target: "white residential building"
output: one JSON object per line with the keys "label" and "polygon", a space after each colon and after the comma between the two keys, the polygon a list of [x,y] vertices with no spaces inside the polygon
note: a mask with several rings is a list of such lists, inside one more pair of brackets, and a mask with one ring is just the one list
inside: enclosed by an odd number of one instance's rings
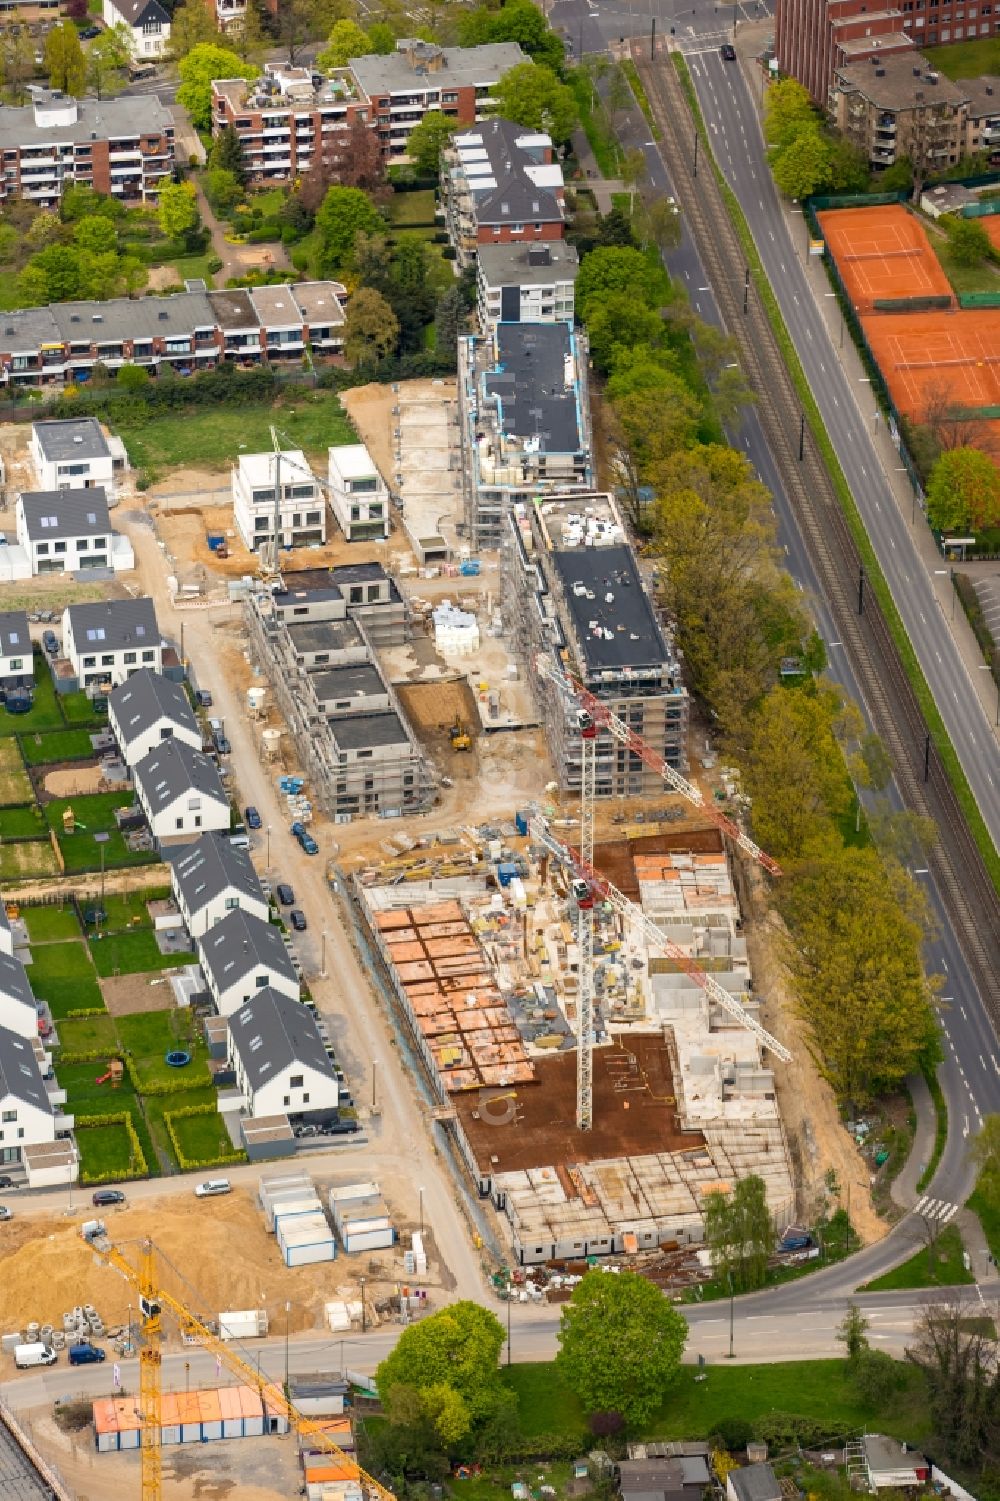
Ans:
{"label": "white residential building", "polygon": [[116,686],[144,667],[159,674],[163,665],[163,645],[152,600],[146,597],[67,606],[62,621],[62,655],[70,661],[82,689],[104,685]]}
{"label": "white residential building", "polygon": [[242,910],[265,924],[269,917],[269,906],[248,853],[232,845],[224,833],[206,833],[195,842],[170,854],[172,892],[190,935],[197,940],[235,910]]}
{"label": "white residential building", "polygon": [[389,491],[375,463],[364,444],[330,447],[328,459],[329,496],[335,517],[347,541],[388,538],[389,533]]}
{"label": "white residential building", "polygon": [[0,1027],[30,1041],[36,1040],[39,1035],[39,1009],[24,964],[11,953],[1,952],[0,957]]}
{"label": "white residential building", "polygon": [[270,987],[259,991],[231,1016],[229,1031],[229,1058],[248,1113],[253,1117],[281,1115],[304,1117],[336,1111],[339,1100],[339,1082],[311,1011],[298,1000]]}
{"label": "white residential building", "polygon": [[188,842],[203,832],[227,830],[231,822],[230,803],[214,760],[177,738],[167,738],[133,767],[136,796],[157,844]]}
{"label": "white residential building", "polygon": [[164,741],[176,737],[198,752],[202,747],[202,733],[183,686],[149,669],[141,669],[112,691],[109,700],[109,724],[127,766],[133,767]]}
{"label": "white residential building", "polygon": [[33,426],[29,447],[40,491],[103,487],[106,496],[114,496],[115,461],[111,446],[96,418],[90,417],[35,422]]}
{"label": "white residential building", "polygon": [[14,509],[18,542],[29,558],[32,575],[54,572],[73,573],[94,570],[127,571],[135,567],[134,551],[128,538],[115,533],[111,528],[105,491],[100,485],[91,488],[25,492],[19,495]]}
{"label": "white residential building", "polygon": [[20,1166],[25,1148],[55,1141],[57,1124],[65,1128],[71,1128],[71,1122],[56,1115],[52,1099],[47,1091],[38,1060],[30,1040],[0,1023],[0,1168]]}
{"label": "white residential building", "polygon": [[34,680],[33,650],[26,611],[21,610],[0,612],[0,683],[5,689],[17,687],[30,687]]}
{"label": "white residential building", "polygon": [[10,920],[6,910],[6,905],[0,898],[0,954],[13,956],[14,950],[14,938]]}
{"label": "white residential building", "polygon": [[286,548],[326,542],[325,504],[318,483],[301,450],[242,455],[232,474],[232,490],[235,524],[248,550],[254,551],[273,538],[276,488],[280,481],[280,547]]}
{"label": "white residential building", "polygon": [[220,1015],[231,1017],[259,991],[271,987],[297,1002],[300,994],[299,981],[278,927],[240,910],[235,910],[199,938],[198,949],[204,978]]}
{"label": "white residential building", "polygon": [[106,27],[121,25],[127,27],[133,59],[137,61],[150,61],[162,58],[166,54],[169,44],[171,28],[170,15],[157,0],[104,0],[102,18]]}
{"label": "white residential building", "polygon": [[491,334],[499,321],[529,323],[563,321],[573,325],[575,305],[575,283],[579,268],[578,252],[574,246],[562,240],[537,244],[481,244],[476,255],[478,316],[481,332]]}

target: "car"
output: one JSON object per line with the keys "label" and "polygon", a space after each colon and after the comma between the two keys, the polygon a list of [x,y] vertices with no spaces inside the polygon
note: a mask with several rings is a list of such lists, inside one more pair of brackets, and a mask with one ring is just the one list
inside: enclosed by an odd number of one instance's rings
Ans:
{"label": "car", "polygon": [[43,632],[42,641],[43,647],[46,652],[52,656],[57,656],[59,651],[59,644],[58,639],[53,631],[49,629]]}
{"label": "car", "polygon": [[292,928],[297,932],[301,932],[307,930],[307,920],[303,912],[296,908],[291,910],[289,917]]}
{"label": "car", "polygon": [[250,850],[250,840],[245,825],[239,823],[230,831],[229,842],[235,848],[245,850]]}
{"label": "car", "polygon": [[87,27],[81,29],[79,33],[80,40],[92,40],[100,35],[100,28],[89,24]]}
{"label": "car", "polygon": [[213,698],[211,692],[207,690],[197,690],[195,693],[195,700],[197,705],[202,708],[208,708],[213,706]]}
{"label": "car", "polygon": [[[278,883],[276,887],[276,892],[279,903],[283,906],[290,907],[294,906],[295,900],[293,888],[288,883]],[[4,1185],[0,1182],[0,1188]]]}
{"label": "car", "polygon": [[300,843],[303,850],[307,855],[312,856],[318,855],[319,851],[319,846],[315,839],[307,833],[300,838]]}
{"label": "car", "polygon": [[232,1185],[228,1179],[205,1180],[196,1186],[195,1193],[197,1197],[206,1197],[227,1194],[232,1191]]}
{"label": "car", "polygon": [[86,1342],[70,1345],[68,1352],[68,1358],[70,1366],[104,1362],[106,1358],[106,1352]]}
{"label": "car", "polygon": [[104,1207],[126,1203],[126,1197],[123,1191],[106,1188],[97,1190],[92,1196],[92,1203],[94,1207]]}
{"label": "car", "polygon": [[224,734],[220,734],[215,737],[215,748],[220,756],[230,755],[232,749],[230,740]]}
{"label": "car", "polygon": [[245,824],[248,829],[256,831],[262,829],[262,821],[260,813],[256,807],[250,805],[245,808]]}
{"label": "car", "polygon": [[17,1187],[15,1180],[8,1175],[0,1175],[0,1189],[13,1189]]}
{"label": "car", "polygon": [[13,1217],[13,1213],[10,1208],[4,1205],[0,1205],[0,1222],[8,1221]]}
{"label": "car", "polygon": [[732,43],[727,42],[722,44],[720,50],[720,54],[723,60],[729,62],[737,60],[737,55],[735,47]]}

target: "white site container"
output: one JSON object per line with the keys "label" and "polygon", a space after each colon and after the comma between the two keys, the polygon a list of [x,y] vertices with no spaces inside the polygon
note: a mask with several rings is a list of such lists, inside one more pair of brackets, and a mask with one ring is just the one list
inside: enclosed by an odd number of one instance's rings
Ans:
{"label": "white site container", "polygon": [[294,1199],[276,1203],[273,1210],[273,1227],[276,1233],[281,1223],[290,1219],[305,1216],[312,1216],[318,1213],[322,1213],[322,1205],[318,1196],[314,1192]]}
{"label": "white site container", "polygon": [[219,1312],[219,1336],[224,1340],[264,1337],[268,1331],[268,1320],[266,1311],[261,1309]]}
{"label": "white site container", "polygon": [[387,1216],[347,1220],[341,1232],[345,1252],[355,1254],[360,1252],[391,1247],[395,1240],[395,1233],[392,1225]]}
{"label": "white site container", "polygon": [[333,1232],[322,1212],[310,1217],[297,1217],[290,1221],[279,1222],[277,1229],[277,1242],[287,1267],[299,1266],[335,1260],[336,1251]]}

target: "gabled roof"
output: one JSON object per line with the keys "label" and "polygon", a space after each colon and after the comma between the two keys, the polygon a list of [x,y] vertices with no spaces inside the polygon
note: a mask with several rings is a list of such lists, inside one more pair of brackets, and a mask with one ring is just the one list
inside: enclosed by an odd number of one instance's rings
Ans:
{"label": "gabled roof", "polygon": [[10,998],[31,1007],[33,1012],[37,1012],[37,1003],[24,965],[20,960],[13,956],[0,952],[0,998]]}
{"label": "gabled roof", "polygon": [[0,611],[0,656],[14,656],[22,654],[31,655],[32,649],[27,613],[23,610]]}
{"label": "gabled roof", "polygon": [[170,24],[170,14],[159,4],[159,0],[112,0],[113,8],[127,25],[140,28],[143,24],[158,22],[161,26]]}
{"label": "gabled roof", "polygon": [[173,870],[177,890],[189,912],[194,915],[223,893],[232,890],[247,898],[255,900],[266,906],[266,900],[248,853],[233,846],[226,834],[206,833],[194,843],[167,855]]}
{"label": "gabled roof", "polygon": [[199,940],[202,968],[214,981],[219,992],[223,993],[249,973],[264,971],[283,977],[297,986],[297,977],[278,928],[237,908]]}
{"label": "gabled roof", "polygon": [[165,718],[177,728],[192,731],[201,738],[195,716],[182,686],[145,667],[112,691],[109,698],[109,705],[114,714],[123,741],[126,746]]}
{"label": "gabled roof", "polygon": [[240,1057],[252,1088],[257,1089],[279,1074],[282,1069],[296,1065],[305,1065],[331,1079],[336,1079],[335,1070],[326,1052],[315,1020],[308,1007],[269,987],[258,992],[230,1018],[230,1036],[233,1048]]}
{"label": "gabled roof", "polygon": [[732,1485],[738,1501],[780,1501],[781,1488],[770,1463],[759,1463],[730,1471],[728,1480]]}
{"label": "gabled roof", "polygon": [[111,528],[105,489],[99,486],[87,489],[72,489],[53,491],[22,492],[20,498],[27,535],[32,542],[110,534]]}
{"label": "gabled roof", "polygon": [[44,1084],[31,1042],[6,1028],[0,1027],[0,1098],[12,1096],[23,1101],[48,1114],[53,1114],[53,1108]]}
{"label": "gabled roof", "polygon": [[74,640],[79,652],[145,649],[161,646],[161,638],[152,598],[134,598],[70,605],[67,610]]}
{"label": "gabled roof", "polygon": [[199,750],[195,750],[184,742],[172,737],[158,745],[137,763],[134,769],[134,779],[151,814],[155,814],[169,808],[178,798],[193,794],[205,796],[227,807],[229,801],[214,761]]}

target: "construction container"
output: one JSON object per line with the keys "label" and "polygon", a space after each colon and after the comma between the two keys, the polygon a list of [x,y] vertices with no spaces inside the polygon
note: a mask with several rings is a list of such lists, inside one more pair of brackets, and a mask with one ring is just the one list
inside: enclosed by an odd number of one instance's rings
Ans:
{"label": "construction container", "polygon": [[219,1336],[224,1340],[264,1337],[268,1332],[268,1318],[265,1309],[251,1309],[251,1310],[219,1312]]}
{"label": "construction container", "polygon": [[277,1234],[281,1224],[293,1218],[308,1217],[322,1212],[322,1205],[318,1195],[313,1191],[292,1198],[280,1200],[274,1204],[272,1213],[273,1228]]}
{"label": "construction container", "polygon": [[261,1178],[258,1183],[258,1199],[264,1213],[267,1229],[273,1231],[274,1227],[274,1207],[279,1202],[287,1202],[313,1192],[313,1185],[310,1176],[303,1172],[291,1172]]}
{"label": "construction container", "polygon": [[499,885],[503,888],[509,887],[513,879],[517,877],[518,873],[518,869],[515,863],[511,862],[501,862],[497,867],[497,877]]}
{"label": "construction container", "polygon": [[341,1237],[345,1252],[350,1254],[391,1247],[395,1240],[395,1231],[387,1215],[382,1216],[346,1217],[341,1232]]}
{"label": "construction container", "polygon": [[335,1260],[336,1253],[334,1234],[322,1212],[312,1215],[279,1221],[277,1227],[277,1241],[286,1266],[290,1267],[306,1265]]}

